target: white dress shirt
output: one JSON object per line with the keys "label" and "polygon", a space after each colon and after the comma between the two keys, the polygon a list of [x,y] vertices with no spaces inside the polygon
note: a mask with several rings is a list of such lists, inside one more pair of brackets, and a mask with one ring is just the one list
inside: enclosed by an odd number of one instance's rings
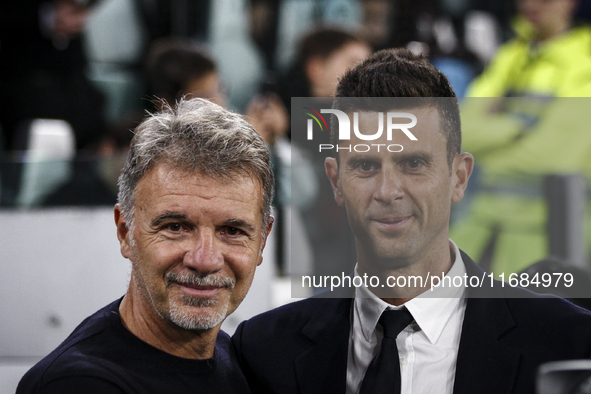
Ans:
{"label": "white dress shirt", "polygon": [[[383,333],[378,321],[384,309],[399,309],[405,305],[415,320],[399,334],[396,341],[399,352],[401,375],[401,393],[408,394],[435,393],[452,394],[455,375],[455,370],[466,301],[464,297],[465,288],[437,288],[430,290],[408,301],[402,306],[395,307],[378,298],[367,287],[356,288],[356,295],[352,309],[351,333],[349,343],[347,369],[347,394],[357,394],[366,371],[375,354],[379,351]],[[446,277],[464,276],[466,269],[457,246],[450,239],[450,247],[455,253],[455,259]]]}

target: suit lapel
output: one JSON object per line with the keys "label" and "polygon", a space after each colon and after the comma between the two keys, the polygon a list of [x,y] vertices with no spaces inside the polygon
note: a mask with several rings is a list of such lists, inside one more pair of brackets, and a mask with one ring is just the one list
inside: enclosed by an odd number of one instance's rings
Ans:
{"label": "suit lapel", "polygon": [[[454,394],[475,393],[483,394],[488,393],[495,394],[510,393],[514,384],[521,357],[519,352],[503,344],[500,340],[501,336],[517,326],[499,289],[483,287],[469,289],[457,360],[454,388]],[[468,256],[462,253],[462,257],[469,276],[477,276],[482,278],[484,273]],[[496,298],[482,298],[492,296]]]}
{"label": "suit lapel", "polygon": [[295,360],[295,367],[298,383],[299,392],[303,394],[308,393],[344,393],[346,389],[346,375],[348,347],[349,342],[351,298],[344,298],[340,299],[323,299],[324,304],[304,328],[302,334],[310,340],[310,347]]}

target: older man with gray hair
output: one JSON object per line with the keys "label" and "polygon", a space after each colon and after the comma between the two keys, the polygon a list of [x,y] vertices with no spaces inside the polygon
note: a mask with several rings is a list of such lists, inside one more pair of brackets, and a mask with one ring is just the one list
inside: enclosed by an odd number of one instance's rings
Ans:
{"label": "older man with gray hair", "polygon": [[169,108],[147,118],[136,130],[129,156],[119,180],[119,202],[115,208],[115,219],[122,255],[132,261],[131,279],[126,295],[89,317],[55,350],[29,371],[21,381],[17,393],[65,393],[74,392],[97,393],[191,393],[202,392],[245,393],[249,390],[231,349],[229,336],[219,329],[224,319],[238,307],[250,287],[256,267],[262,262],[262,252],[273,221],[270,214],[274,180],[267,148],[253,128],[241,117],[203,99],[180,100],[175,109]]}

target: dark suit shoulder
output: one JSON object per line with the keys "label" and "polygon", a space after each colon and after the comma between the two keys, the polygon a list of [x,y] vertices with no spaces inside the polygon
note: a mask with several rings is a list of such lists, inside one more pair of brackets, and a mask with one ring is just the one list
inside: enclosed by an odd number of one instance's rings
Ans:
{"label": "dark suit shoulder", "polygon": [[489,333],[505,345],[519,352],[523,357],[524,366],[530,364],[532,371],[543,362],[558,360],[591,358],[591,312],[557,296],[536,294],[523,289],[513,288],[503,290],[506,297],[489,299],[468,299],[464,327],[467,331],[475,330]]}
{"label": "dark suit shoulder", "polygon": [[[254,317],[240,324],[232,338],[241,366],[253,392],[262,393],[298,393],[297,374],[309,376],[304,370],[311,368],[318,370],[331,367],[333,375],[342,370],[342,381],[344,385],[351,299],[317,298],[311,298],[285,305]],[[325,387],[310,376],[307,381]],[[313,358],[317,364],[311,365],[307,357]],[[329,376],[323,373],[324,379]],[[334,385],[334,381],[330,380],[330,384]],[[324,349],[328,345],[328,350]]]}
{"label": "dark suit shoulder", "polygon": [[564,299],[550,295],[522,298],[507,298],[506,302],[518,327],[529,327],[536,337],[543,336],[555,343],[562,342],[571,343],[574,348],[587,348],[587,356],[591,356],[591,311],[582,308]]}
{"label": "dark suit shoulder", "polygon": [[[521,342],[522,346],[516,343],[516,347],[530,346],[543,348],[545,345],[538,346],[536,342],[547,341],[571,352],[574,348],[578,354],[583,348],[588,356],[591,350],[591,311],[582,308],[564,299],[548,294],[539,294],[520,287],[515,287],[494,279],[492,287],[478,287],[469,289],[465,321],[484,330],[510,338],[518,338],[515,342]],[[469,276],[483,277],[484,273],[467,255],[462,252],[462,256]]]}
{"label": "dark suit shoulder", "polygon": [[279,355],[283,347],[305,346],[311,342],[309,336],[303,335],[311,326],[314,335],[319,335],[332,326],[332,319],[327,316],[337,314],[336,319],[343,318],[342,314],[349,310],[351,299],[309,298],[279,307],[256,316],[240,324],[233,338],[234,342],[239,341],[242,348],[263,349],[268,348],[273,354],[277,351]]}
{"label": "dark suit shoulder", "polygon": [[[257,325],[262,323],[267,324],[288,324],[293,327],[294,324],[300,326],[316,315],[318,313],[327,309],[333,308],[342,303],[349,300],[329,298],[318,298],[314,297],[287,304],[263,313],[254,317],[246,322]],[[284,326],[279,328],[285,329]]]}
{"label": "dark suit shoulder", "polygon": [[540,319],[550,322],[554,322],[562,324],[569,322],[589,322],[591,318],[591,311],[578,306],[567,300],[551,294],[539,294],[523,288],[517,287],[507,287],[507,283],[502,290],[502,294],[514,316],[517,321],[524,322],[531,320],[536,321]]}

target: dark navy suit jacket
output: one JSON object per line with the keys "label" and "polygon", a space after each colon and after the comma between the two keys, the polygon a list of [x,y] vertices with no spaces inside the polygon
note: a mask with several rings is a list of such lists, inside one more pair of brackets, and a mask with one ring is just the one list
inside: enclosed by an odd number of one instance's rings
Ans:
{"label": "dark navy suit jacket", "polygon": [[[457,361],[454,394],[491,394],[512,393],[521,394],[534,393],[537,367],[545,361],[591,358],[591,313],[560,298],[534,295],[522,289],[501,287],[499,282],[492,288],[469,289]],[[346,374],[352,298],[311,298],[281,307],[257,316],[241,324],[233,337],[241,365],[254,393],[346,393]],[[468,275],[481,277],[484,273],[469,257],[462,252]]]}

